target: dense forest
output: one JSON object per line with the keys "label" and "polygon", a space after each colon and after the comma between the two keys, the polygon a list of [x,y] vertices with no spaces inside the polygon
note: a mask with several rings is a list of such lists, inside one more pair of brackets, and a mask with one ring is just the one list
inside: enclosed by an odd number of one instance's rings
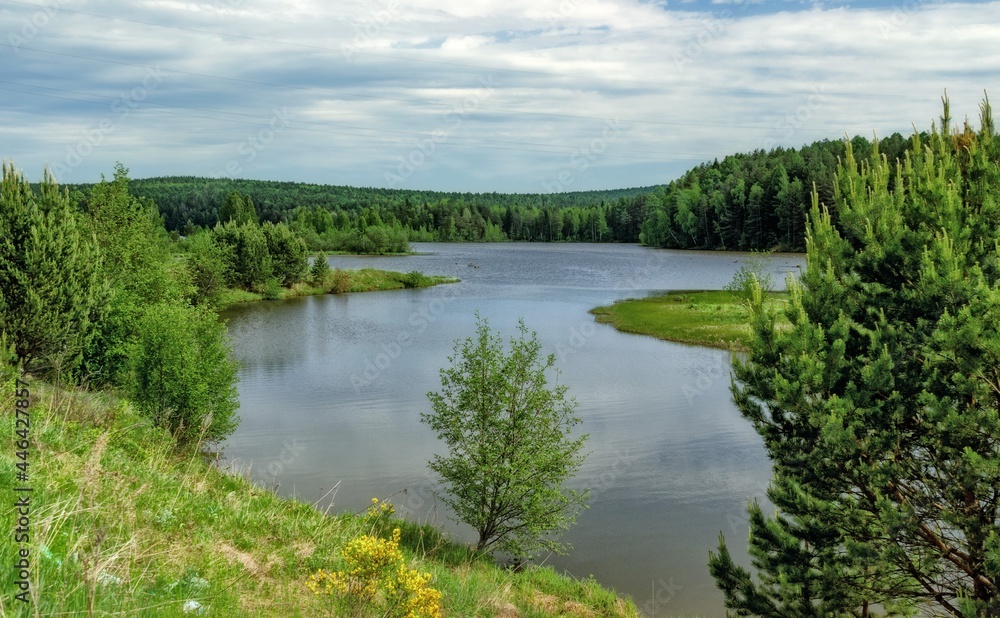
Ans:
{"label": "dense forest", "polygon": [[[352,187],[287,182],[179,177],[131,180],[132,192],[156,205],[168,230],[188,236],[231,219],[231,212],[245,202],[257,223],[284,223],[304,240],[310,250],[380,253],[405,252],[410,241],[524,241],[639,242],[652,247],[736,250],[802,250],[809,197],[815,186],[822,203],[832,203],[835,170],[848,142],[823,140],[798,148],[736,154],[694,168],[666,186],[614,190],[549,194],[459,193]],[[891,162],[900,158],[909,141],[898,133],[879,140],[879,149]],[[849,140],[854,152],[863,157],[872,152],[873,142],[861,136]],[[90,185],[72,187],[85,195]]]}
{"label": "dense forest", "polygon": [[[833,204],[833,184],[838,161],[844,157],[847,141],[822,140],[798,149],[777,148],[768,152],[760,150],[747,154],[736,154],[693,169],[655,194],[651,208],[643,212],[640,241],[647,245],[668,248],[692,248],[734,250],[804,250],[804,234],[811,193],[815,185],[821,203]],[[878,141],[878,148],[892,163],[901,157],[910,143],[906,137],[896,133]],[[854,152],[865,158],[873,151],[873,143],[861,136],[849,140]]]}
{"label": "dense forest", "polygon": [[332,229],[343,231],[371,226],[404,229],[409,240],[476,241],[517,240],[534,241],[579,240],[636,242],[638,238],[638,222],[620,227],[618,220],[629,220],[621,212],[635,197],[642,201],[655,187],[549,194],[452,193],[231,179],[171,177],[133,180],[133,189],[136,194],[150,199],[158,205],[168,229],[182,232],[197,226],[212,227],[219,221],[221,207],[234,191],[250,198],[261,221],[295,223],[301,231],[313,230],[320,236]]}

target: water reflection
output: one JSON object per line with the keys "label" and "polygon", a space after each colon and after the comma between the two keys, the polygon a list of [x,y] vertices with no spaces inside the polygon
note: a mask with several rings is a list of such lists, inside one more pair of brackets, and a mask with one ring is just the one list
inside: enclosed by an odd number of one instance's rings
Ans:
{"label": "water reflection", "polygon": [[[595,306],[657,290],[722,288],[739,268],[738,255],[707,252],[671,252],[626,245],[417,244],[424,255],[387,258],[331,257],[333,267],[373,267],[459,276],[462,283],[428,289],[318,297],[254,304],[229,311],[229,327],[242,368],[240,386],[241,424],[226,446],[226,456],[251,466],[255,477],[287,494],[314,502],[339,481],[334,509],[361,511],[374,496],[389,497],[412,517],[437,521],[458,537],[473,540],[471,531],[450,524],[433,499],[426,461],[442,447],[418,416],[430,409],[425,394],[440,387],[438,370],[446,365],[454,340],[473,334],[477,309],[495,328],[511,334],[519,317],[537,333],[545,351],[557,354],[560,379],[577,399],[590,454],[575,484],[593,489],[593,501],[566,538],[575,547],[570,556],[549,558],[547,562],[583,578],[592,574],[601,582],[633,597],[652,614],[724,615],[720,596],[707,572],[707,554],[723,530],[736,554],[747,534],[745,507],[748,498],[762,497],[770,471],[760,440],[729,401],[729,353],[626,335],[594,322],[587,311]],[[772,266],[779,282],[803,260],[794,256],[778,258]]]}

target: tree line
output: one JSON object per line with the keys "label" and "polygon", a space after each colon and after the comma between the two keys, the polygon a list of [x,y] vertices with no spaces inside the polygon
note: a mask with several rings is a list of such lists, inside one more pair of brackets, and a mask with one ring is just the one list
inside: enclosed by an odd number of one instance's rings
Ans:
{"label": "tree line", "polygon": [[[665,248],[692,248],[748,251],[773,249],[800,251],[805,247],[806,217],[814,188],[823,203],[832,203],[835,173],[838,163],[845,155],[846,141],[821,140],[797,149],[776,148],[770,151],[758,150],[750,153],[736,154],[696,167],[655,194],[651,209],[644,212],[640,240],[646,245]],[[896,133],[879,141],[879,150],[893,162],[905,152],[909,140]],[[858,156],[867,156],[874,148],[874,143],[860,136],[848,142]]]}
{"label": "tree line", "polygon": [[[167,229],[186,236],[228,220],[234,194],[251,205],[258,222],[285,223],[305,240],[310,250],[380,253],[406,252],[411,241],[639,242],[652,247],[736,250],[803,250],[806,218],[813,188],[828,203],[832,197],[835,170],[845,153],[846,140],[821,140],[802,147],[736,154],[695,167],[668,185],[630,189],[550,194],[460,193],[334,186],[303,183],[185,177],[165,177],[131,181],[134,193],[156,204]],[[879,141],[879,150],[893,161],[905,152],[909,140],[897,133]],[[866,156],[874,147],[873,141],[856,136],[849,142],[857,156]],[[87,184],[73,188],[86,192]]]}

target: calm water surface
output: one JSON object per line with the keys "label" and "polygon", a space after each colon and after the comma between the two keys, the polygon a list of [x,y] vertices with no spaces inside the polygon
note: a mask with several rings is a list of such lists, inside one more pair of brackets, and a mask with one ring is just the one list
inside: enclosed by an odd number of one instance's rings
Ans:
{"label": "calm water surface", "polygon": [[[545,244],[413,244],[422,255],[399,257],[330,257],[332,267],[370,267],[458,276],[463,282],[426,289],[303,298],[247,305],[226,312],[237,356],[243,365],[239,388],[241,424],[224,448],[227,458],[279,493],[328,504],[327,492],[336,485],[333,510],[363,511],[374,496],[389,497],[409,517],[436,522],[460,539],[474,540],[472,531],[450,523],[431,493],[435,485],[425,463],[444,447],[418,417],[431,409],[425,394],[440,387],[438,370],[446,365],[455,339],[473,335],[476,310],[496,329],[512,334],[519,318],[537,332],[545,351],[557,354],[560,379],[579,403],[580,429],[590,434],[588,458],[574,485],[592,488],[592,503],[565,538],[574,546],[569,556],[547,558],[546,562],[579,577],[591,576],[635,600],[648,616],[684,615],[723,616],[722,599],[707,571],[707,557],[721,530],[745,565],[746,501],[763,495],[770,473],[760,439],[729,400],[729,353],[624,334],[595,323],[588,309],[620,299],[675,289],[717,289],[729,282],[739,266],[739,254],[653,250],[632,245]],[[772,262],[777,281],[804,264],[801,256],[780,256]]]}

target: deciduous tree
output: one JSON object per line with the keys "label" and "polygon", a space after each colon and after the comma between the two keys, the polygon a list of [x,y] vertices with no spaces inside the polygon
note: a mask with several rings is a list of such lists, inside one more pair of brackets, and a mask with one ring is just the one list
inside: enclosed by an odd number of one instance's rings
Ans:
{"label": "deciduous tree", "polygon": [[458,520],[472,526],[478,534],[477,550],[495,549],[523,556],[542,549],[560,552],[566,547],[554,537],[572,525],[589,492],[566,489],[565,484],[576,472],[584,460],[582,449],[587,436],[572,437],[571,430],[580,420],[574,414],[575,402],[567,398],[565,385],[550,387],[545,373],[554,367],[555,356],[542,357],[538,338],[519,321],[518,338],[512,338],[506,352],[499,335],[492,333],[486,320],[478,319],[476,337],[456,341],[450,367],[441,370],[442,391],[428,394],[434,411],[421,417],[449,447],[447,456],[436,455],[429,464],[446,486],[444,500]]}

